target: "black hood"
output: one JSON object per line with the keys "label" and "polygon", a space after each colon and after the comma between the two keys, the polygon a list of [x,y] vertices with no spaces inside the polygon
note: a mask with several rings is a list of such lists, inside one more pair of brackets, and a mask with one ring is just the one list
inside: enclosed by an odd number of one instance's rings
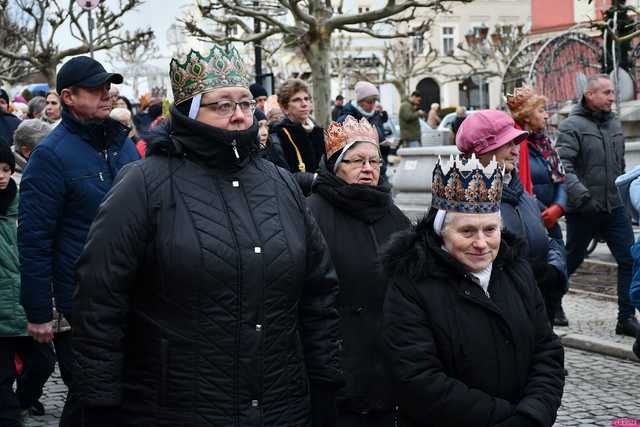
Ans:
{"label": "black hood", "polygon": [[[463,265],[442,249],[442,238],[437,235],[433,229],[433,224],[437,210],[432,208],[417,224],[409,229],[394,234],[383,249],[381,259],[385,274],[389,277],[407,277],[416,280],[430,276],[450,277],[454,275],[464,276],[466,271]],[[518,239],[514,235],[503,229],[500,249],[494,265],[501,265],[512,260],[517,256],[522,256],[526,248],[524,242]]]}

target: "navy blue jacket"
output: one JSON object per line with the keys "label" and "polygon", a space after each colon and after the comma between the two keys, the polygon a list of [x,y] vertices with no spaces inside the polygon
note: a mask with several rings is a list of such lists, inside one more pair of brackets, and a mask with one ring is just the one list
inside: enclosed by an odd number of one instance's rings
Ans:
{"label": "navy blue jacket", "polygon": [[545,264],[553,265],[561,274],[566,281],[567,277],[566,260],[566,251],[562,240],[549,236],[541,218],[541,212],[538,202],[525,191],[517,175],[513,172],[511,182],[503,187],[502,199],[500,209],[504,228],[525,242],[524,254],[528,257],[534,271],[538,271]]}
{"label": "navy blue jacket", "polygon": [[16,129],[21,122],[19,118],[12,114],[4,111],[0,110],[0,141],[9,145],[13,145],[13,135]]}
{"label": "navy blue jacket", "polygon": [[553,204],[559,204],[566,212],[567,206],[567,195],[565,183],[554,183],[547,167],[547,161],[539,151],[533,146],[530,143],[528,147],[529,156],[530,172],[533,184],[533,191],[539,201],[547,207]]}
{"label": "navy blue jacket", "polygon": [[57,309],[65,315],[71,314],[72,296],[75,286],[75,264],[85,243],[89,228],[105,195],[111,187],[113,180],[122,166],[139,158],[133,142],[127,137],[129,129],[116,121],[108,119],[101,125],[87,125],[77,121],[68,111],[62,111],[62,122],[39,144],[31,155],[21,181],[18,236],[21,270],[21,301],[30,323],[45,323],[52,319],[52,288]]}

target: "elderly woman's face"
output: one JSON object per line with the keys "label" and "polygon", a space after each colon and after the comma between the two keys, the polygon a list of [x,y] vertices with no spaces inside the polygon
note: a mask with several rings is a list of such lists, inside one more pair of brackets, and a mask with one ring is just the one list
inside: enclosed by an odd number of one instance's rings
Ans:
{"label": "elderly woman's face", "polygon": [[201,101],[200,108],[196,117],[196,120],[217,128],[234,131],[240,131],[245,130],[251,127],[253,123],[253,114],[255,106],[251,93],[247,88],[241,87],[229,87],[216,89],[203,95]]}
{"label": "elderly woman's face", "polygon": [[529,113],[527,118],[525,118],[525,122],[532,131],[539,131],[544,129],[548,115],[545,109],[545,104],[539,105]]}
{"label": "elderly woman's face", "polygon": [[336,175],[341,178],[348,184],[362,184],[374,186],[378,185],[380,173],[381,161],[380,154],[377,147],[370,143],[365,142],[361,142],[353,145],[345,154],[336,171]]}
{"label": "elderly woman's face", "polygon": [[481,163],[486,166],[492,159],[495,156],[497,162],[503,164],[507,173],[511,172],[515,167],[518,161],[519,153],[519,148],[517,143],[516,145],[513,141],[503,145],[497,149],[483,155],[480,158]]}
{"label": "elderly woman's face", "polygon": [[471,272],[478,272],[489,266],[497,256],[501,239],[501,222],[499,213],[481,214],[472,214],[448,212],[447,216],[446,225],[443,231],[443,238],[444,246],[451,256],[461,263]]}

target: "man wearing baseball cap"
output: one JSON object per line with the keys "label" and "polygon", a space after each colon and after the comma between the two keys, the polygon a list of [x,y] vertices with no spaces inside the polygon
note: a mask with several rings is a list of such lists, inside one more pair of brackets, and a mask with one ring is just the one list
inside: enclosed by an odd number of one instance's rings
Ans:
{"label": "man wearing baseball cap", "polygon": [[[109,92],[112,83],[119,84],[123,82],[122,75],[107,72],[99,62],[86,56],[78,56],[65,63],[58,72],[56,84],[62,105],[61,122],[33,151],[21,181],[18,236],[21,270],[21,302],[25,310],[28,322],[27,331],[37,342],[54,342],[63,381],[70,387],[73,361],[70,331],[57,333],[53,328],[53,299],[57,310],[67,321],[71,321],[72,295],[75,288],[75,263],[83,247],[90,227],[98,208],[119,170],[126,164],[139,158],[133,142],[128,138],[129,128],[109,118],[112,104]],[[69,393],[61,421],[61,426],[76,425],[73,394]]]}
{"label": "man wearing baseball cap", "polygon": [[[461,125],[456,136],[456,145],[461,152],[469,156],[473,154],[486,166],[493,158],[504,166],[504,181],[501,191],[502,196],[500,208],[503,229],[511,233],[524,243],[524,253],[536,275],[537,284],[545,301],[545,308],[551,309],[558,301],[558,289],[565,290],[568,280],[565,249],[562,241],[549,235],[544,225],[539,202],[526,192],[515,169],[518,161],[519,148],[518,144],[526,140],[528,132],[516,129],[514,120],[505,112],[494,110],[481,110],[467,117]],[[478,188],[476,192],[499,191],[500,189]],[[554,310],[547,310],[547,315],[551,323],[553,322]]]}

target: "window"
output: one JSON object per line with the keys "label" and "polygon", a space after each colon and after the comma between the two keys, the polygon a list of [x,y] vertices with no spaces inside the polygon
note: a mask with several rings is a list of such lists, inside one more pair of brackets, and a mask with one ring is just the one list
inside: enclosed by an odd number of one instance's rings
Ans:
{"label": "window", "polygon": [[424,37],[423,35],[419,35],[414,37],[413,38],[413,50],[416,54],[420,54],[423,53],[424,49]]}
{"label": "window", "polygon": [[442,54],[447,55],[453,54],[455,48],[455,44],[454,27],[446,26],[442,26]]}
{"label": "window", "polygon": [[[370,11],[370,7],[358,7],[358,14],[361,14],[366,13]],[[373,23],[367,23],[363,22],[358,25],[362,28],[368,27],[370,28],[372,24]]]}

